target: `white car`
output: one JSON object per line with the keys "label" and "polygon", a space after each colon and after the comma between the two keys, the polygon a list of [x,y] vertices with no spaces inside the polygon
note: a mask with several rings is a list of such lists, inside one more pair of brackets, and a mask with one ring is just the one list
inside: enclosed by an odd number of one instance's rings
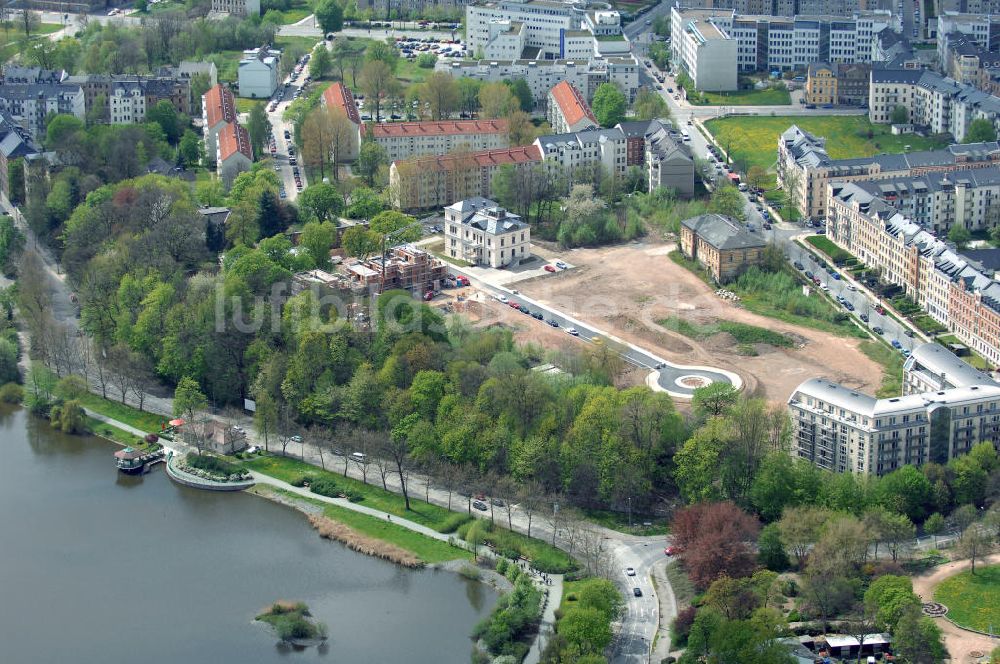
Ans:
{"label": "white car", "polygon": [[824,291],[829,292],[830,289],[829,288],[825,282],[821,282],[820,284],[820,288]]}
{"label": "white car", "polygon": [[636,575],[635,569],[632,567],[627,567],[625,570],[626,575],[632,577]]}
{"label": "white car", "polygon": [[574,336],[578,336],[579,332],[573,327],[571,327],[566,329],[567,333]]}
{"label": "white car", "polygon": [[501,295],[497,298],[499,302],[503,304],[507,304],[508,303],[508,299],[505,295]]}

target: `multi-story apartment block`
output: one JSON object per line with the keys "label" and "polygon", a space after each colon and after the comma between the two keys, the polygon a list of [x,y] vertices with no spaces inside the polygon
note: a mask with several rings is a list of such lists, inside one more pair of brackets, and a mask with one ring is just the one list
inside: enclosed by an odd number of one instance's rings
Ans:
{"label": "multi-story apartment block", "polygon": [[557,60],[486,60],[467,62],[460,62],[440,60],[436,66],[436,71],[445,71],[455,77],[467,77],[486,82],[522,79],[527,83],[537,108],[542,108],[546,102],[548,93],[556,84],[566,81],[578,90],[589,103],[600,85],[609,82],[614,83],[632,102],[637,94],[639,83],[639,65],[634,57],[630,54],[619,57]]}
{"label": "multi-story apartment block", "polygon": [[145,121],[147,108],[145,96],[141,85],[137,82],[117,82],[112,87],[112,93],[108,99],[109,107],[109,119],[112,124],[133,124]]}
{"label": "multi-story apartment block", "polygon": [[235,99],[231,90],[225,86],[218,84],[210,88],[202,97],[202,120],[205,144],[205,154],[211,159],[217,155],[218,133],[226,126],[237,121]]}
{"label": "multi-story apartment block", "polygon": [[503,119],[491,120],[476,120],[405,122],[375,124],[368,130],[373,139],[385,149],[389,159],[393,161],[434,154],[446,154],[460,149],[471,152],[502,149],[509,146],[508,123]]}
{"label": "multi-story apartment block", "polygon": [[939,62],[943,63],[947,62],[947,53],[951,40],[960,34],[970,37],[973,41],[986,50],[995,52],[1000,50],[1000,16],[992,16],[988,14],[964,13],[945,11],[937,16],[937,45]]}
{"label": "multi-story apartment block", "polygon": [[983,15],[995,14],[1000,15],[1000,0],[939,0],[938,7],[940,12],[950,12],[967,13]]}
{"label": "multi-story apartment block", "polygon": [[470,153],[463,153],[448,155],[431,155],[392,162],[389,177],[389,197],[394,207],[406,210],[426,210],[439,208],[456,200],[478,197],[489,198],[492,194],[493,177],[502,166],[509,166],[520,172],[526,172],[542,162],[542,157],[537,147],[532,145]]}
{"label": "multi-story apartment block", "polygon": [[689,76],[697,89],[705,91],[734,91],[738,89],[737,67],[739,46],[738,41],[725,27],[726,19],[731,22],[733,12],[719,12],[709,9],[680,9],[675,7],[671,9],[672,19],[672,57],[677,66]]}
{"label": "multi-story apartment block", "polygon": [[0,192],[9,200],[11,195],[9,175],[17,160],[40,153],[30,134],[18,124],[14,120],[8,113],[0,111]]}
{"label": "multi-story apartment block", "polygon": [[807,103],[816,105],[835,104],[837,99],[837,71],[835,67],[826,62],[816,62],[809,65],[807,71],[807,77],[805,97]]}
{"label": "multi-story apartment block", "polygon": [[11,118],[35,137],[44,136],[46,119],[49,114],[72,114],[81,120],[85,120],[85,99],[83,91],[80,86],[67,83],[4,84],[0,88],[0,110],[7,112]]}
{"label": "multi-story apartment block", "polygon": [[247,98],[270,98],[278,87],[281,51],[263,45],[263,47],[244,51],[238,66],[238,82],[239,96]]}
{"label": "multi-story apartment block", "polygon": [[[85,99],[85,111],[92,117],[101,117],[103,121],[121,124],[141,123],[145,121],[145,112],[161,101],[169,101],[178,113],[190,114],[192,109],[190,78],[176,75],[148,77],[129,75],[102,75],[80,74],[67,77],[66,82],[83,88]],[[104,105],[100,115],[94,113],[95,105]]]}
{"label": "multi-story apartment block", "polygon": [[903,394],[918,394],[981,385],[993,385],[997,383],[989,375],[971,366],[942,345],[937,343],[926,343],[915,347],[903,366]]}
{"label": "multi-story apartment block", "polygon": [[1000,67],[1000,54],[987,51],[971,37],[963,34],[953,33],[948,41],[946,61],[944,63],[944,69],[947,75],[961,83],[970,85],[993,94],[989,89],[991,76],[990,72]]}
{"label": "multi-story apartment block", "polygon": [[826,470],[880,476],[906,465],[919,465],[929,462],[945,463],[950,459],[968,453],[975,444],[986,441],[996,444],[1000,438],[1000,386],[992,382],[882,399],[878,399],[824,379],[815,378],[803,382],[787,400],[792,424],[792,455],[809,461]]}
{"label": "multi-story apartment block", "polygon": [[221,13],[225,13],[237,16],[260,16],[260,0],[212,0],[212,11]]}
{"label": "multi-story apartment block", "polygon": [[681,251],[687,258],[698,261],[705,267],[716,282],[724,283],[736,278],[748,268],[762,263],[764,250],[767,244],[759,234],[750,232],[740,223],[728,217],[717,214],[705,214],[681,221],[680,244]]}
{"label": "multi-story apartment block", "polygon": [[547,106],[547,117],[553,132],[558,134],[581,131],[586,129],[595,128],[600,125],[586,101],[578,90],[565,80],[554,86],[549,92]]}
{"label": "multi-story apartment block", "polygon": [[239,173],[249,170],[253,161],[253,154],[247,130],[237,123],[233,122],[225,125],[218,133],[218,149],[216,159],[217,173],[227,189]]}
{"label": "multi-story apartment block", "polygon": [[449,256],[478,265],[495,268],[515,265],[531,255],[530,227],[521,217],[506,210],[493,201],[482,197],[476,197],[457,202],[444,209],[445,250]]}
{"label": "multi-story apartment block", "polygon": [[871,67],[869,63],[849,64],[833,64],[818,62],[809,65],[807,69],[807,79],[805,97],[806,103],[818,105],[834,104],[845,105],[859,105],[867,103]]}
{"label": "multi-story apartment block", "polygon": [[885,28],[874,35],[872,42],[872,48],[871,63],[881,63],[882,68],[893,69],[920,69],[924,66],[918,57],[912,45],[907,39],[891,28]]}
{"label": "multi-story apartment block", "polygon": [[[892,15],[885,11],[859,11],[850,17],[798,15],[794,17],[740,15],[736,11],[717,9],[689,9],[674,7],[671,11],[673,40],[671,44],[673,61],[690,71],[699,51],[704,48],[716,48],[718,53],[726,52],[726,57],[710,58],[719,64],[726,63],[727,71],[735,65],[738,72],[747,72],[802,69],[815,62],[844,63],[865,63],[873,61],[875,36],[893,25]],[[735,63],[730,60],[729,47],[715,45],[703,46],[710,40],[736,42]],[[709,23],[717,30],[717,34],[706,27]]]}
{"label": "multi-story apartment block", "polygon": [[[691,198],[694,194],[694,177],[695,165],[691,152],[685,144],[663,124],[657,121],[642,124],[649,125],[644,129],[643,140],[645,147],[645,165],[647,169],[649,192],[661,188],[673,189],[680,198]],[[628,137],[629,132],[624,123],[618,126],[623,129]],[[627,158],[626,163],[631,166],[631,159]],[[640,123],[627,123],[631,125]]]}
{"label": "multi-story apartment block", "polygon": [[779,136],[777,167],[779,183],[788,189],[798,210],[805,216],[817,220],[825,219],[827,212],[827,185],[832,181],[847,182],[915,176],[927,173],[986,168],[1000,166],[1000,143],[956,144],[940,150],[914,152],[901,154],[882,154],[869,157],[835,160],[830,158],[825,148],[825,139],[813,135],[794,125]]}
{"label": "multi-story apartment block", "polygon": [[466,32],[470,51],[476,57],[491,59],[515,59],[525,57],[547,60],[594,55],[625,55],[629,53],[629,45],[622,34],[619,13],[602,4],[590,7],[585,3],[566,3],[549,0],[491,0],[487,2],[466,5]]}
{"label": "multi-story apartment block", "polygon": [[327,108],[344,114],[350,121],[353,127],[349,144],[346,149],[346,154],[337,156],[338,161],[352,161],[357,158],[360,148],[362,133],[364,128],[355,99],[349,88],[339,81],[333,83],[323,93],[321,98],[322,102]]}
{"label": "multi-story apartment block", "polygon": [[847,17],[858,11],[871,10],[892,10],[895,4],[890,0],[685,0],[684,5],[690,7],[729,9],[745,15],[767,15],[781,17],[791,17],[797,15],[823,15]]}

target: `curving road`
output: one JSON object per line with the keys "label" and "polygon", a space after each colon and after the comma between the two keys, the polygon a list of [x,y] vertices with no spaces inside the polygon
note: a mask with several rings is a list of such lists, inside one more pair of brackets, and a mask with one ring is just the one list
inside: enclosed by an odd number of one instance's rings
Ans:
{"label": "curving road", "polygon": [[[673,398],[690,399],[695,389],[713,382],[729,383],[740,389],[743,384],[739,376],[732,372],[712,367],[679,365],[669,362],[647,350],[640,348],[513,290],[485,283],[474,275],[457,267],[449,266],[449,270],[452,274],[465,276],[480,290],[495,298],[505,298],[511,302],[530,305],[530,310],[542,312],[545,321],[554,321],[564,330],[575,329],[579,338],[589,341],[603,340],[614,346],[626,362],[641,369],[649,369],[647,383],[651,389],[666,392]],[[544,321],[535,321],[539,325],[546,325]],[[526,320],[532,318],[525,313]]]}

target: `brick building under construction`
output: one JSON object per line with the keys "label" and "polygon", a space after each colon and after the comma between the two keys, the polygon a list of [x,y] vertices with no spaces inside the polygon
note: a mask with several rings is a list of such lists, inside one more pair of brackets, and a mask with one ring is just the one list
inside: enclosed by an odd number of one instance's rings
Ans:
{"label": "brick building under construction", "polygon": [[345,267],[353,286],[374,287],[381,291],[395,289],[416,290],[420,292],[441,290],[448,273],[444,263],[427,252],[410,245],[406,245],[390,249],[384,259],[380,256],[373,257]]}

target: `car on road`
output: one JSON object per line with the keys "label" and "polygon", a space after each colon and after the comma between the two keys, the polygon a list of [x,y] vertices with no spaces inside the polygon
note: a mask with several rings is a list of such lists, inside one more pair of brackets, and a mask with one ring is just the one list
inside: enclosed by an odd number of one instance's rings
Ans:
{"label": "car on road", "polygon": [[636,597],[642,597],[643,595],[642,590],[638,587],[634,587],[633,590],[633,595]]}
{"label": "car on road", "polygon": [[527,315],[533,315],[533,313],[529,310],[527,306],[522,306],[520,310],[523,313]]}
{"label": "car on road", "polygon": [[[814,280],[814,274],[810,271],[806,270],[804,273],[805,277],[810,280]],[[801,269],[801,266],[799,266],[799,269]]]}
{"label": "car on road", "polygon": [[532,317],[538,320],[543,320],[543,315],[540,311],[536,311],[532,313]]}
{"label": "car on road", "polygon": [[845,301],[844,303],[844,307],[849,311],[853,312],[855,310],[855,306],[850,302],[849,301]]}
{"label": "car on road", "polygon": [[636,574],[635,569],[632,567],[627,567],[625,570],[625,575],[634,577]]}
{"label": "car on road", "polygon": [[488,507],[486,503],[481,501],[477,500],[473,502],[473,507],[481,511],[488,511]]}
{"label": "car on road", "polygon": [[516,302],[512,301],[508,303],[510,307],[516,310],[520,310],[521,305]]}
{"label": "car on road", "polygon": [[825,282],[821,282],[819,285],[822,290],[826,292],[830,292],[828,291],[830,290],[828,286]]}
{"label": "car on road", "polygon": [[914,333],[912,329],[908,328],[904,330],[904,334],[909,337],[914,337]]}
{"label": "car on road", "polygon": [[559,322],[554,319],[549,319],[545,321],[545,322],[552,327],[559,327]]}
{"label": "car on road", "polygon": [[579,332],[573,327],[567,328],[567,333],[573,336],[579,336]]}
{"label": "car on road", "polygon": [[874,326],[872,329],[873,333],[874,332],[878,335],[883,335],[884,333],[882,328],[878,326]]}
{"label": "car on road", "polygon": [[867,314],[862,313],[859,317],[863,322],[867,323],[869,322],[869,318]]}
{"label": "car on road", "polygon": [[508,303],[508,298],[505,296],[501,295],[497,298],[500,303],[504,304]]}
{"label": "car on road", "polygon": [[668,556],[672,556],[678,553],[679,551],[678,547],[671,545],[664,548],[664,554]]}
{"label": "car on road", "polygon": [[766,222],[764,222],[763,225],[764,230],[770,230],[772,229],[772,225],[770,223]]}
{"label": "car on road", "polygon": [[544,270],[548,272],[556,272],[556,270],[555,266],[551,265],[544,265]]}
{"label": "car on road", "polygon": [[294,435],[289,438],[289,441],[293,443],[300,444],[302,443],[302,437],[298,435]]}
{"label": "car on road", "polygon": [[561,261],[555,261],[554,265],[558,268],[562,270],[568,269],[568,265],[565,263]]}
{"label": "car on road", "polygon": [[897,349],[901,349],[902,347],[901,343],[896,339],[892,339],[891,341],[891,345],[895,348]]}

